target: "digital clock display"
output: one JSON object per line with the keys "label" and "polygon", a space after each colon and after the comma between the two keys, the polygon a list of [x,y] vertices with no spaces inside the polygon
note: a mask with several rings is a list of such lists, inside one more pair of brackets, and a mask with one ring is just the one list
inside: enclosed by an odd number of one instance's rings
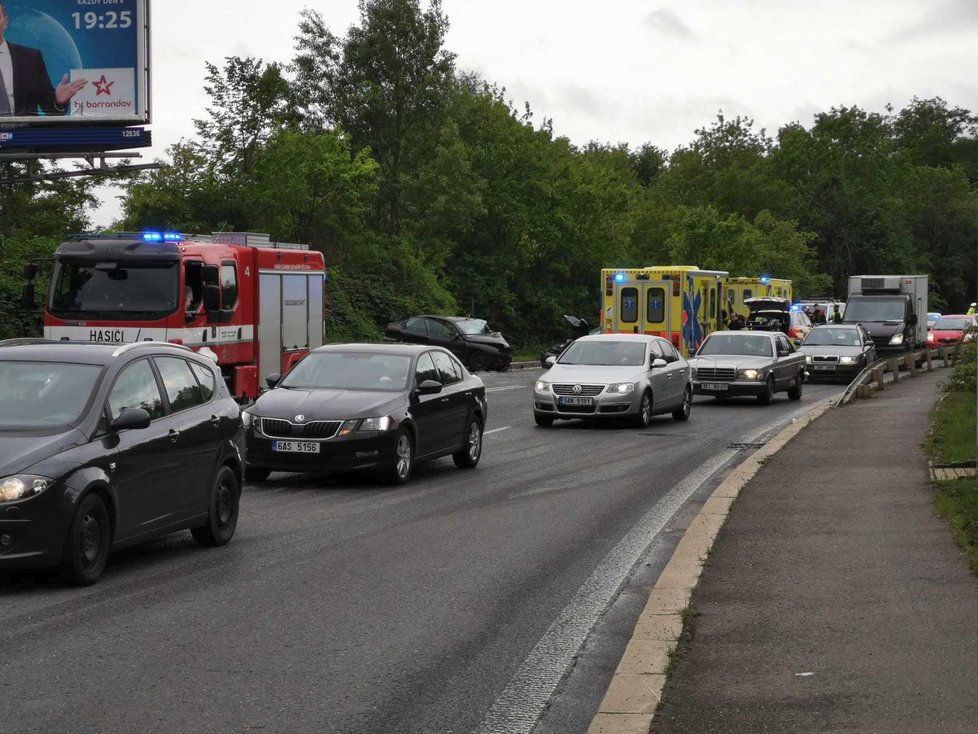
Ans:
{"label": "digital clock display", "polygon": [[132,11],[107,11],[103,14],[89,11],[84,13],[79,12],[71,13],[75,28],[89,30],[97,28],[102,29],[126,29],[132,25]]}

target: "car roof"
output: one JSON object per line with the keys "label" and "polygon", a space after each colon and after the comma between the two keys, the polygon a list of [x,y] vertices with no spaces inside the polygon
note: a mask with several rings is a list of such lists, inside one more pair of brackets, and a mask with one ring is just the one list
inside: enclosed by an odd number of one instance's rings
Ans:
{"label": "car roof", "polygon": [[859,324],[848,323],[850,324],[824,324],[814,325],[812,330],[822,330],[831,328],[834,329],[844,329],[855,330],[861,328]]}
{"label": "car roof", "polygon": [[784,307],[786,309],[791,306],[789,299],[778,297],[768,297],[755,297],[744,299],[743,303],[749,307],[756,304],[769,304],[772,306]]}
{"label": "car roof", "polygon": [[119,356],[129,353],[139,354],[145,352],[170,352],[184,356],[194,354],[188,347],[165,342],[149,341],[134,342],[125,344],[106,344],[87,342],[53,340],[37,338],[22,338],[0,341],[0,359],[32,360],[83,363],[104,365],[112,363]]}
{"label": "car roof", "polygon": [[413,356],[432,349],[447,351],[441,347],[423,344],[412,344],[400,342],[385,342],[381,343],[345,343],[324,345],[315,349],[310,353],[335,352],[356,352]]}
{"label": "car roof", "polygon": [[428,314],[422,314],[417,316],[408,318],[436,318],[456,322],[468,320],[485,320],[478,317],[462,316],[452,316]]}
{"label": "car roof", "polygon": [[710,333],[708,336],[718,335],[749,336],[762,336],[774,339],[779,334],[783,332],[775,331],[743,330],[718,330]]}
{"label": "car roof", "polygon": [[955,318],[974,319],[975,317],[974,315],[962,314],[940,314],[940,318]]}
{"label": "car roof", "polygon": [[662,338],[654,335],[630,333],[601,333],[599,334],[590,334],[579,337],[576,341],[637,341],[650,342],[656,340],[661,340]]}

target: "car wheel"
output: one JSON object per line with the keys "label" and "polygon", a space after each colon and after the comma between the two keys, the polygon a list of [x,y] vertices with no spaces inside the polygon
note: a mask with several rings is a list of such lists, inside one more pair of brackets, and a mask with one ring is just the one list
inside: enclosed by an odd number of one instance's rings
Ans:
{"label": "car wheel", "polygon": [[455,465],[459,468],[473,468],[477,466],[481,457],[482,449],[483,428],[481,422],[478,417],[473,416],[469,419],[463,450],[452,455]]}
{"label": "car wheel", "polygon": [[638,419],[640,424],[643,428],[651,425],[653,417],[653,398],[651,393],[647,390],[643,394],[640,402]]}
{"label": "car wheel", "polygon": [[235,533],[239,512],[240,490],[237,476],[231,468],[225,465],[220,468],[213,483],[209,500],[208,516],[205,525],[191,529],[192,536],[201,546],[216,547],[227,545]]}
{"label": "car wheel", "polygon": [[692,391],[691,386],[687,385],[684,391],[682,404],[680,408],[672,412],[672,417],[678,421],[685,421],[689,419],[691,413]]}
{"label": "car wheel", "polygon": [[111,525],[108,511],[102,498],[95,493],[86,495],[79,504],[71,521],[65,546],[62,569],[62,575],[65,580],[76,585],[85,586],[93,584],[100,578],[106,565],[111,543]]}
{"label": "car wheel", "polygon": [[395,447],[395,453],[385,478],[388,483],[394,485],[402,485],[407,482],[413,469],[414,449],[412,437],[409,431],[403,428],[398,431]]}
{"label": "car wheel", "polygon": [[802,395],[803,387],[802,388],[803,383],[802,376],[799,374],[794,384],[787,391],[788,398],[793,401],[797,401],[801,399]]}
{"label": "car wheel", "polygon": [[468,368],[470,372],[484,371],[488,364],[488,359],[485,353],[476,351],[470,355],[468,363]]}
{"label": "car wheel", "polygon": [[271,472],[271,469],[263,467],[246,466],[244,474],[245,480],[250,482],[255,481],[263,481],[267,479]]}
{"label": "car wheel", "polygon": [[534,415],[534,418],[536,425],[544,427],[549,427],[553,425],[554,419],[550,417],[539,415]]}
{"label": "car wheel", "polygon": [[764,392],[757,396],[758,402],[763,405],[768,405],[772,402],[775,390],[775,388],[773,376],[769,376],[765,384]]}

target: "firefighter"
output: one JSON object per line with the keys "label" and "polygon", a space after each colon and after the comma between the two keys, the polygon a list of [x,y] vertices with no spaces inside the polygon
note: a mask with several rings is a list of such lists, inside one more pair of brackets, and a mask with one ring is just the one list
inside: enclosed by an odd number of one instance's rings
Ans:
{"label": "firefighter", "polygon": [[967,312],[967,315],[975,315],[976,313],[976,303],[972,302]]}

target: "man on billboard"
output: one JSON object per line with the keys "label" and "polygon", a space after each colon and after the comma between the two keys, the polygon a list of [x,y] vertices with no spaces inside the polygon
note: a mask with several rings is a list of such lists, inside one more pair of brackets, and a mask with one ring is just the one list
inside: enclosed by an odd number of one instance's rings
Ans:
{"label": "man on billboard", "polygon": [[52,85],[43,57],[39,49],[8,43],[5,38],[5,32],[9,22],[4,5],[0,1],[0,116],[28,116],[42,113],[48,115],[62,115],[66,113],[70,99],[87,84],[87,79],[78,79],[70,83],[66,72],[56,88]]}

